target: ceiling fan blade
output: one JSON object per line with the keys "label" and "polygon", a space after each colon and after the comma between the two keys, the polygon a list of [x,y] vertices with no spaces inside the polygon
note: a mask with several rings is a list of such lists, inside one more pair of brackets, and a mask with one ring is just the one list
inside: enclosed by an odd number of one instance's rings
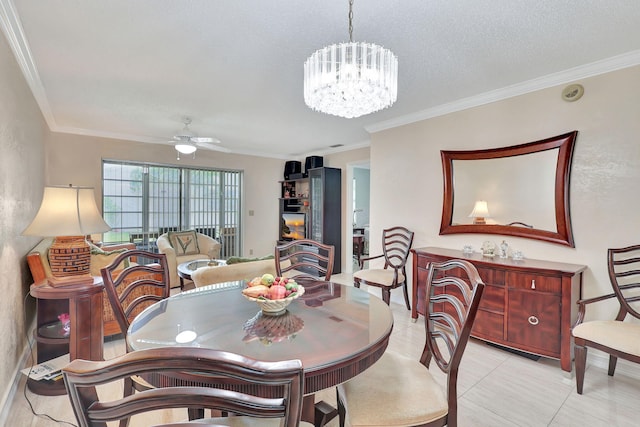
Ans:
{"label": "ceiling fan blade", "polygon": [[231,150],[225,147],[208,142],[196,142],[196,146],[203,149],[211,150],[215,151],[226,152],[226,153],[231,152]]}
{"label": "ceiling fan blade", "polygon": [[218,139],[211,137],[192,137],[191,140],[196,143],[215,143],[219,144],[221,141]]}
{"label": "ceiling fan blade", "polygon": [[176,135],[172,137],[170,142],[190,142],[191,138],[192,137],[180,135]]}

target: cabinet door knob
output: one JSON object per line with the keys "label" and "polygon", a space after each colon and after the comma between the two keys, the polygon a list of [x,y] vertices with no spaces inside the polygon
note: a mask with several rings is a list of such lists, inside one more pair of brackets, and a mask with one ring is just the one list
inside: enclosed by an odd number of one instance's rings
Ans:
{"label": "cabinet door knob", "polygon": [[535,316],[530,316],[528,319],[528,321],[530,324],[535,326],[536,325],[539,323],[539,319]]}
{"label": "cabinet door knob", "polygon": [[536,289],[535,280],[536,279],[532,280],[531,285],[531,289]]}

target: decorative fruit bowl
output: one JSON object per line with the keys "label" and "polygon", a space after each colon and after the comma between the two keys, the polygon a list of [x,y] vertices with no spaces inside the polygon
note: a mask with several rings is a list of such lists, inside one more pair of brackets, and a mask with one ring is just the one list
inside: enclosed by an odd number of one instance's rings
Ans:
{"label": "decorative fruit bowl", "polygon": [[247,282],[247,287],[242,290],[243,296],[250,301],[254,302],[259,305],[263,314],[267,315],[276,316],[286,313],[286,307],[295,299],[304,294],[305,290],[304,287],[298,284],[292,279],[276,277],[270,274],[266,274],[260,277],[257,277]]}

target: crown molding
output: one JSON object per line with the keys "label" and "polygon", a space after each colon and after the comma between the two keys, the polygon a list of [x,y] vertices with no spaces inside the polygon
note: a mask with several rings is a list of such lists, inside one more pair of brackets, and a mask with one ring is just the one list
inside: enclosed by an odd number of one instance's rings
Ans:
{"label": "crown molding", "polygon": [[17,62],[22,71],[24,77],[50,129],[54,131],[57,127],[50,105],[24,33],[22,25],[12,0],[0,0],[0,25],[13,52]]}
{"label": "crown molding", "polygon": [[640,49],[603,60],[591,63],[520,83],[459,100],[396,118],[365,126],[366,132],[373,133],[464,110],[525,94],[595,76],[630,67],[640,65]]}

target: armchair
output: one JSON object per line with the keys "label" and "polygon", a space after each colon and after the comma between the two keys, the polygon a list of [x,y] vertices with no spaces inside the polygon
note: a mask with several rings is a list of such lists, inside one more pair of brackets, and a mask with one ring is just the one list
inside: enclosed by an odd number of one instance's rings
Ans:
{"label": "armchair", "polygon": [[[582,395],[586,366],[587,348],[591,347],[609,354],[608,376],[613,376],[615,371],[618,357],[640,364],[640,323],[629,321],[624,321],[628,314],[640,320],[640,314],[637,304],[640,300],[640,244],[628,247],[616,249],[608,249],[608,271],[613,293],[578,301],[578,319],[573,329],[577,393]],[[608,300],[616,297],[620,306],[615,320],[595,320],[584,322],[586,306],[592,303]]]}
{"label": "armchair", "polygon": [[215,259],[220,257],[221,245],[218,241],[206,235],[193,230],[174,232],[170,231],[159,236],[156,242],[159,252],[166,255],[170,277],[170,288],[182,287],[182,283],[178,275],[177,266],[182,263],[202,259]]}
{"label": "armchair", "polygon": [[[377,287],[381,288],[383,301],[388,304],[390,303],[390,290],[399,287],[403,287],[405,303],[408,310],[410,310],[410,306],[407,287],[407,283],[406,265],[411,247],[413,242],[414,233],[406,228],[397,226],[388,229],[384,229],[382,237],[383,243],[383,254],[371,257],[359,258],[359,265],[361,270],[354,273],[353,278],[355,287],[359,288],[361,284]],[[385,262],[383,268],[364,269],[364,262],[384,257]]]}

